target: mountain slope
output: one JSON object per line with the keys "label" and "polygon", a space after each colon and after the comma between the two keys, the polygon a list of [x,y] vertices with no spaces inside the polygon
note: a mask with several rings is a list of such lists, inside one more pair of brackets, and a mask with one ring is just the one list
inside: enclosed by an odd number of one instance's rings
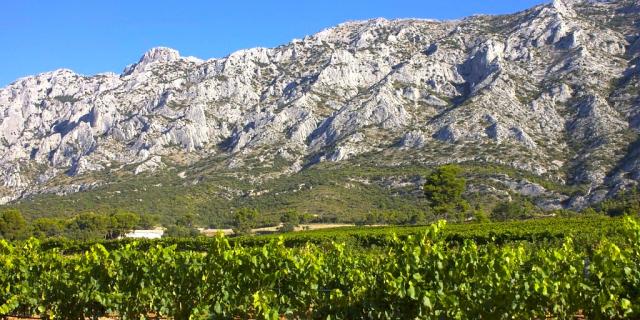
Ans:
{"label": "mountain slope", "polygon": [[[261,185],[304,176],[303,172],[326,162],[337,162],[347,167],[402,168],[411,165],[423,168],[442,163],[493,164],[518,171],[518,177],[497,174],[475,181],[475,191],[501,195],[501,189],[527,193],[533,188],[539,204],[545,208],[582,207],[637,183],[640,178],[640,153],[636,142],[640,125],[640,82],[637,63],[640,52],[640,6],[634,1],[580,1],[559,0],[520,13],[498,16],[475,16],[457,21],[407,20],[349,22],[276,48],[257,48],[239,51],[221,59],[201,60],[183,56],[169,48],[154,48],[120,74],[78,75],[69,70],[60,70],[18,80],[0,91],[0,174],[2,202],[33,199],[48,193],[67,194],[90,189],[100,190],[141,177],[169,176],[173,185],[196,185],[204,180],[214,185],[228,177],[248,187],[226,186],[228,199],[256,196],[247,190],[268,190]],[[558,187],[544,189],[537,179]],[[220,191],[201,191],[204,198]],[[381,191],[389,188],[379,179]],[[408,189],[418,190],[419,180]]]}

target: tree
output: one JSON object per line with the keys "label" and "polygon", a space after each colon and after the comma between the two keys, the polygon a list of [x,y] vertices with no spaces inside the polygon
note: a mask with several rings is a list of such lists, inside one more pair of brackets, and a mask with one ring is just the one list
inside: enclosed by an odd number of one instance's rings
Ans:
{"label": "tree", "polygon": [[406,223],[413,225],[421,225],[426,223],[426,214],[423,212],[413,212],[410,216],[408,222]]}
{"label": "tree", "polygon": [[196,237],[201,234],[199,230],[195,228],[195,215],[189,213],[178,216],[176,219],[175,224],[168,226],[163,236],[170,237]]}
{"label": "tree", "polygon": [[300,224],[301,218],[300,214],[295,210],[288,210],[281,214],[281,219],[282,225],[279,229],[279,231],[284,232],[290,232],[294,231],[296,227]]}
{"label": "tree", "polygon": [[258,216],[258,211],[254,209],[245,208],[241,208],[236,211],[234,215],[233,230],[234,234],[239,235],[243,235],[250,234],[255,226],[255,222]]}
{"label": "tree", "polygon": [[462,170],[459,166],[452,164],[448,164],[439,167],[426,177],[426,182],[423,187],[424,193],[431,207],[436,214],[443,215],[447,219],[452,214],[459,213],[464,220],[464,213],[469,210],[469,205],[467,201],[463,199],[462,195],[466,187],[466,179],[461,176]]}
{"label": "tree", "polygon": [[596,216],[600,214],[592,207],[586,207],[582,212],[583,215],[588,216]]}
{"label": "tree", "polygon": [[640,213],[640,196],[637,186],[628,190],[621,189],[613,198],[607,199],[597,204],[596,207],[601,212],[610,216],[633,215]]}
{"label": "tree", "polygon": [[527,219],[532,217],[536,210],[534,205],[527,199],[516,198],[516,199],[510,201],[506,201],[499,204],[493,209],[491,216],[492,220],[498,221],[515,220]]}
{"label": "tree", "polygon": [[140,220],[138,223],[137,227],[141,228],[142,229],[152,229],[158,222],[158,218],[156,215],[146,214],[144,213],[140,215]]}
{"label": "tree", "polygon": [[88,240],[92,239],[105,238],[107,237],[110,220],[108,216],[101,214],[97,214],[93,212],[87,212],[80,214],[70,221],[66,227],[67,235],[71,238],[83,240]]}
{"label": "tree", "polygon": [[365,225],[373,225],[381,222],[383,218],[380,213],[379,211],[371,211],[369,212],[368,212],[363,223]]}
{"label": "tree", "polygon": [[28,231],[27,224],[21,213],[15,209],[10,209],[4,211],[0,213],[0,237],[9,240],[17,240],[26,239],[28,236]]}
{"label": "tree", "polygon": [[60,237],[64,235],[65,222],[61,219],[47,218],[38,218],[33,221],[31,229],[32,229],[32,236],[43,239],[44,238],[49,238]]}
{"label": "tree", "polygon": [[196,237],[200,235],[200,231],[194,228],[178,225],[170,225],[166,230],[162,237],[166,237],[183,238],[188,237]]}
{"label": "tree", "polygon": [[120,211],[110,216],[110,218],[107,235],[107,239],[115,239],[125,235],[127,233],[134,229],[138,224],[140,220],[140,216],[132,212]]}
{"label": "tree", "polygon": [[195,219],[195,215],[190,213],[185,213],[187,214],[180,215],[176,220],[176,225],[189,228],[194,228]]}
{"label": "tree", "polygon": [[473,220],[478,223],[485,223],[490,222],[490,220],[487,213],[480,207],[476,207],[472,214],[473,214]]}

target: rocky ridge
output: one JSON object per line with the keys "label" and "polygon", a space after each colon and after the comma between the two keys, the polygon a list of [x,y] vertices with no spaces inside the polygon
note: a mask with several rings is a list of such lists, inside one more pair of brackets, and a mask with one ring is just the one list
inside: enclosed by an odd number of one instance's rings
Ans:
{"label": "rocky ridge", "polygon": [[[366,154],[377,154],[375,165],[434,164],[453,162],[496,163],[528,172],[561,184],[586,186],[584,193],[569,195],[552,195],[565,206],[580,207],[637,184],[640,177],[640,153],[636,141],[640,124],[640,5],[635,1],[579,1],[559,0],[518,13],[498,16],[479,15],[456,21],[378,19],[345,23],[276,48],[256,48],[238,51],[224,58],[204,60],[182,56],[171,48],[153,48],[119,74],[109,73],[86,77],[64,69],[20,79],[0,91],[0,197],[7,202],[45,192],[68,193],[109,183],[107,178],[88,181],[84,178],[98,173],[127,172],[135,176],[216,158],[216,165],[243,173],[257,167],[274,169],[257,180],[280,174],[291,174],[324,161],[350,161]],[[527,185],[515,187],[540,195],[549,192]]]}

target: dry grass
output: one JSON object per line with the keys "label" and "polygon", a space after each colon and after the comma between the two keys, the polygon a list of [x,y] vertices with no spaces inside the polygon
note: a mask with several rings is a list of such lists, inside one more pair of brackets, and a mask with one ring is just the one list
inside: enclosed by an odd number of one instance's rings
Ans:
{"label": "dry grass", "polygon": [[[302,224],[298,226],[294,229],[295,232],[302,231],[313,230],[328,229],[344,227],[352,227],[356,225],[354,224],[326,223],[313,223],[311,224]],[[199,231],[206,236],[214,236],[219,233],[226,235],[233,235],[233,229],[203,229]],[[275,226],[252,229],[252,232],[256,234],[273,233],[278,232],[282,224]]]}

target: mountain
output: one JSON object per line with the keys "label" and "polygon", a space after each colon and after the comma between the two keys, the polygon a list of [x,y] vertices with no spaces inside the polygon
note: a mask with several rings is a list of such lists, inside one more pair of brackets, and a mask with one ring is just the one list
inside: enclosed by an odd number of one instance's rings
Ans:
{"label": "mountain", "polygon": [[[377,19],[345,23],[275,48],[255,48],[236,52],[224,58],[204,60],[181,56],[175,49],[153,48],[119,74],[79,75],[66,68],[21,79],[0,90],[0,193],[3,203],[38,203],[39,199],[87,199],[107,205],[125,192],[136,192],[135,199],[150,210],[167,196],[176,207],[196,206],[208,201],[239,203],[240,199],[272,197],[273,201],[297,192],[323,203],[318,194],[327,180],[337,187],[329,198],[349,209],[347,198],[358,190],[373,190],[390,200],[420,193],[420,173],[434,165],[455,162],[475,168],[468,193],[507,196],[513,192],[531,196],[541,208],[581,208],[637,184],[640,177],[640,152],[638,133],[640,126],[640,6],[637,1],[580,1],[558,0],[514,14],[497,16],[479,15],[455,21]],[[182,192],[179,200],[167,192]]]}

